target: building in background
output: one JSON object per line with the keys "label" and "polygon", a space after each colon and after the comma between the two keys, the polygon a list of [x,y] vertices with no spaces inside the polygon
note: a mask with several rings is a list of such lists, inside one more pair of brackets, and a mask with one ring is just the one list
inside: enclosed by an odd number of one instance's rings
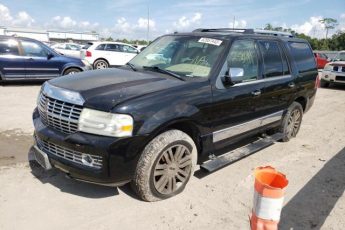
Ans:
{"label": "building in background", "polygon": [[99,41],[99,34],[92,32],[82,32],[66,31],[50,30],[30,29],[26,28],[4,27],[0,27],[0,35],[16,36],[32,38],[46,43],[51,42],[71,42],[78,43],[82,44],[91,41]]}

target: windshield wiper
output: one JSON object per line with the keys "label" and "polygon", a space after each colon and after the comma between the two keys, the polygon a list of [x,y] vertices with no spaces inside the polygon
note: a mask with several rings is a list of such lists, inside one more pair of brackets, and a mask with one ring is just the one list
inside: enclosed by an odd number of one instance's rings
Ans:
{"label": "windshield wiper", "polygon": [[179,75],[168,70],[163,69],[157,66],[143,66],[143,69],[149,70],[165,74],[169,75],[173,77],[182,81],[184,81],[186,80]]}
{"label": "windshield wiper", "polygon": [[137,71],[137,70],[133,64],[129,62],[128,63],[127,61],[126,66],[129,66],[133,71]]}

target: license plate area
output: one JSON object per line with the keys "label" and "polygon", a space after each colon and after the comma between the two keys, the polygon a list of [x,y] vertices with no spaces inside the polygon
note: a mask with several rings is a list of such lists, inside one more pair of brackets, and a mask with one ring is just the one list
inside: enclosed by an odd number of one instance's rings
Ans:
{"label": "license plate area", "polygon": [[51,164],[47,155],[47,154],[42,151],[36,146],[34,146],[34,156],[36,161],[46,170],[48,170],[52,168]]}

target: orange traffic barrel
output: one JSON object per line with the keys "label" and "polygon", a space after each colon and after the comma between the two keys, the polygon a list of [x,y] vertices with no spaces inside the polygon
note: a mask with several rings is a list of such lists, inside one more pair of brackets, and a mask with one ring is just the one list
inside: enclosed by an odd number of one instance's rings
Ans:
{"label": "orange traffic barrel", "polygon": [[254,188],[255,188],[254,195],[252,214],[250,219],[251,229],[254,230],[274,230],[278,229],[278,225],[283,204],[284,198],[285,189],[288,184],[288,180],[287,180],[285,175],[279,172],[274,168],[270,166],[256,168],[254,173],[255,177],[255,181]]}

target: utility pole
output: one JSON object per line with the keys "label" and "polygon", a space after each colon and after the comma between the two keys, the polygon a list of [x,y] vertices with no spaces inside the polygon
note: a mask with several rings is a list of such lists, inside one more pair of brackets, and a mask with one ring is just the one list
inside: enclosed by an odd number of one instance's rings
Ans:
{"label": "utility pole", "polygon": [[235,17],[234,15],[233,20],[233,31],[235,27],[235,21],[236,23]]}
{"label": "utility pole", "polygon": [[149,44],[149,37],[150,23],[150,16],[149,5],[148,3],[147,12],[147,44]]}

